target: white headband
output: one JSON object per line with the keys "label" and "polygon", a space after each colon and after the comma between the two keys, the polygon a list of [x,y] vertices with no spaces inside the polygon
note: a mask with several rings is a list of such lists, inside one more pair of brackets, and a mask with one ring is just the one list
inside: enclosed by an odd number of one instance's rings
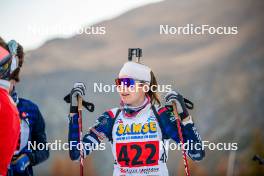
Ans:
{"label": "white headband", "polygon": [[150,76],[151,69],[148,67],[142,64],[141,64],[134,62],[130,61],[125,63],[119,73],[119,77],[124,76],[128,76],[132,78],[149,82],[151,81],[151,74]]}

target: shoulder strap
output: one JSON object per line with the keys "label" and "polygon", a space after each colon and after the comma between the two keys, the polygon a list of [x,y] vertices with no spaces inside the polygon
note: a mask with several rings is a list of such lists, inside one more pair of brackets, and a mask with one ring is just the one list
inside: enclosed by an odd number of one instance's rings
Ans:
{"label": "shoulder strap", "polygon": [[116,113],[114,119],[114,123],[116,120],[116,119],[119,115],[121,111],[121,109],[118,109]]}
{"label": "shoulder strap", "polygon": [[112,144],[113,141],[112,133],[113,131],[113,127],[117,118],[119,115],[121,111],[121,110],[122,109],[118,108],[115,115],[111,125],[112,125],[111,128],[111,139],[110,140]]}

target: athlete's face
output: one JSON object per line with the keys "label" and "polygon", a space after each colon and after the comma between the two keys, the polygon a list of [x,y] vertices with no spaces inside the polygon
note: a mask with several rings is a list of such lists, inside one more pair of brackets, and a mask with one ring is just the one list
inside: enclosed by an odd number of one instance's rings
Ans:
{"label": "athlete's face", "polygon": [[[145,96],[145,92],[143,90],[143,84],[141,83],[136,82],[135,85],[136,86],[125,87],[127,86],[117,86],[118,91],[121,99],[123,102],[124,103],[133,106],[137,106],[141,105],[144,101]],[[127,76],[121,76],[123,77],[118,77],[121,78],[127,78]]]}

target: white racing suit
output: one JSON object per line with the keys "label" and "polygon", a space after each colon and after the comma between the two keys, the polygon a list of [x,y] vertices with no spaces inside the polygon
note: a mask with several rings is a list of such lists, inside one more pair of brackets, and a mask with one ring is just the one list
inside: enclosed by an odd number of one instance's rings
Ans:
{"label": "white racing suit", "polygon": [[[171,111],[165,107],[160,108],[152,106],[149,104],[141,110],[135,117],[131,118],[125,117],[124,113],[117,108],[112,109],[106,112],[101,116],[98,119],[96,123],[83,138],[83,145],[90,144],[88,145],[99,144],[105,138],[107,137],[112,147],[112,151],[115,161],[113,175],[116,176],[136,176],[140,175],[145,176],[168,176],[168,170],[166,164],[168,157],[168,147],[165,146],[167,140],[172,139],[178,143],[180,142],[175,118]],[[184,142],[190,142],[194,144],[201,143],[201,139],[191,119],[190,121],[183,124],[181,124]],[[69,141],[74,145],[78,143],[78,132],[79,128],[78,123],[78,116],[77,114],[70,118],[69,129]],[[185,151],[192,160],[201,160],[205,155],[205,150],[193,148]],[[80,151],[74,146],[70,152],[70,156],[72,160],[78,160],[80,157]],[[85,147],[84,155],[89,155],[93,149],[90,147]]]}

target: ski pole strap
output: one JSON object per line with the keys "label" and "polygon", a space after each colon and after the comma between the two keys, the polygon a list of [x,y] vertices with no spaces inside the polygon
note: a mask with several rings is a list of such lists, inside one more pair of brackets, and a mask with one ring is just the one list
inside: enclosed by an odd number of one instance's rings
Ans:
{"label": "ski pole strap", "polygon": [[[82,104],[88,111],[93,112],[95,108],[95,105],[93,103],[83,100],[82,99]],[[64,101],[67,103],[70,103],[70,94],[69,94],[64,97]]]}
{"label": "ski pole strap", "polygon": [[264,165],[264,158],[262,158],[258,155],[254,155],[252,159],[254,161],[258,161],[259,165]]}
{"label": "ski pole strap", "polygon": [[185,98],[184,97],[184,101],[187,108],[190,109],[190,110],[194,108],[194,106],[193,102],[192,102],[189,100]]}
{"label": "ski pole strap", "polygon": [[[184,101],[186,108],[192,110],[194,108],[194,104],[189,100],[185,98],[184,97]],[[173,105],[165,105],[165,107],[169,109],[171,111],[173,111]]]}
{"label": "ski pole strap", "polygon": [[93,112],[95,108],[95,107],[93,103],[87,102],[83,100],[82,103],[82,104],[88,111]]}

